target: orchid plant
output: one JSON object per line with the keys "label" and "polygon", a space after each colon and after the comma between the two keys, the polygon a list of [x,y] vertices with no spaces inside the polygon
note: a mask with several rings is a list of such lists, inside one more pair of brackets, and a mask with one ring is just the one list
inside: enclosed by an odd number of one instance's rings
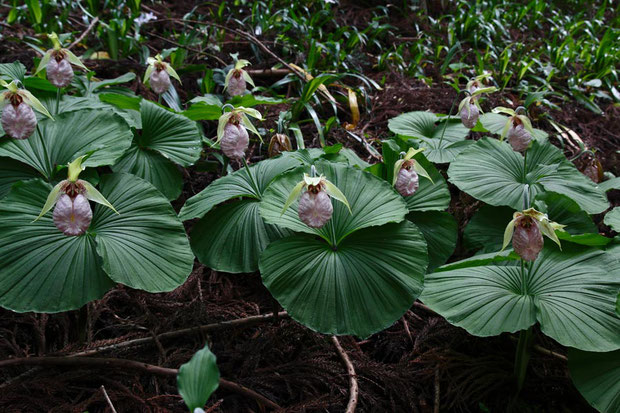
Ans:
{"label": "orchid plant", "polygon": [[425,150],[425,148],[416,149],[410,148],[406,153],[402,152],[401,155],[403,158],[397,161],[394,165],[394,169],[392,186],[403,196],[405,197],[413,195],[417,190],[419,186],[419,174],[433,182],[433,180],[425,169],[414,159],[412,159],[416,154]]}
{"label": "orchid plant", "polygon": [[526,151],[530,144],[534,131],[530,120],[525,114],[518,114],[521,112],[525,112],[525,108],[519,107],[515,110],[504,107],[497,107],[493,109],[493,113],[503,113],[510,116],[506,121],[500,136],[500,140],[507,139],[514,151],[518,152],[522,152]]}
{"label": "orchid plant", "polygon": [[160,54],[157,54],[154,58],[150,57],[147,60],[147,68],[144,76],[143,83],[151,87],[151,88],[156,94],[160,95],[168,91],[171,85],[170,76],[182,83],[180,78],[175,70],[169,63],[165,62]]}
{"label": "orchid plant", "polygon": [[225,80],[224,89],[228,91],[228,93],[231,97],[245,94],[247,89],[247,84],[249,84],[253,87],[255,86],[253,80],[243,68],[251,64],[249,61],[244,59],[240,59],[235,62],[234,66],[227,74]]}
{"label": "orchid plant", "polygon": [[0,86],[4,87],[7,91],[0,94],[0,108],[2,108],[2,115],[1,120],[3,129],[7,135],[15,139],[26,139],[32,135],[37,125],[37,120],[33,109],[48,117],[53,120],[52,116],[39,100],[27,90],[18,88],[17,81],[13,80],[10,84],[0,78]]}
{"label": "orchid plant", "polygon": [[34,221],[38,220],[56,205],[53,214],[54,225],[67,236],[78,236],[84,234],[90,225],[92,218],[92,211],[89,204],[89,200],[105,206],[111,209],[118,214],[116,210],[96,188],[87,181],[78,179],[80,174],[85,168],[82,164],[90,155],[85,155],[79,157],[72,162],[68,164],[68,175],[67,179],[60,182],[51,190],[43,207],[39,215]]}
{"label": "orchid plant", "polygon": [[47,51],[41,60],[35,74],[40,72],[45,68],[47,73],[47,78],[52,84],[58,88],[62,88],[68,86],[74,78],[74,72],[71,65],[74,65],[88,72],[88,68],[83,64],[79,58],[68,49],[63,47],[56,33],[52,33],[47,37],[53,42],[53,48]]}
{"label": "orchid plant", "polygon": [[255,134],[262,140],[261,135],[249,119],[248,116],[252,117],[259,120],[263,120],[261,114],[256,110],[251,108],[237,107],[236,108],[231,105],[226,105],[222,108],[224,111],[228,108],[232,108],[230,112],[226,112],[221,115],[218,121],[217,136],[217,143],[219,143],[223,153],[230,158],[243,158],[245,151],[248,147],[249,141],[248,129]]}
{"label": "orchid plant", "polygon": [[292,203],[301,195],[298,207],[298,215],[301,221],[312,228],[322,228],[330,219],[333,212],[333,208],[330,197],[331,197],[345,204],[351,214],[351,208],[344,194],[332,183],[322,175],[317,176],[316,168],[312,165],[310,174],[304,173],[303,179],[293,188],[280,214],[283,215]]}

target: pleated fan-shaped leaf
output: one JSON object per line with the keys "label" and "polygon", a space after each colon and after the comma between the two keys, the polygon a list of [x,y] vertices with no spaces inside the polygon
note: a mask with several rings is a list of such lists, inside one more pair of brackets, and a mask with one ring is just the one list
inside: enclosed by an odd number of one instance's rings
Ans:
{"label": "pleated fan-shaped leaf", "polygon": [[186,220],[198,217],[201,218],[193,228],[191,234],[191,245],[198,259],[207,266],[216,270],[234,273],[245,273],[257,270],[260,254],[271,242],[289,234],[287,230],[264,222],[259,212],[259,208],[265,190],[276,176],[299,165],[301,161],[288,157],[280,157],[259,162],[248,169],[242,168],[213,182],[202,191],[188,200],[179,213],[181,219]]}
{"label": "pleated fan-shaped leaf", "polygon": [[424,274],[428,264],[427,246],[423,235],[415,225],[407,221],[402,222],[408,210],[402,197],[384,180],[359,169],[340,164],[317,162],[316,169],[341,190],[349,202],[352,213],[342,203],[332,200],[334,209],[332,217],[322,229],[312,229],[302,223],[297,215],[297,199],[283,215],[282,209],[291,191],[309,168],[303,167],[292,170],[275,179],[265,192],[260,212],[267,222],[299,232],[269,244],[261,256],[259,267],[265,286],[295,320],[316,331],[327,334],[349,334],[364,337],[388,327],[397,320],[413,303],[422,290]]}
{"label": "pleated fan-shaped leaf", "polygon": [[514,332],[525,329],[538,322],[542,332],[564,345],[588,351],[611,351],[620,348],[620,319],[615,313],[616,299],[620,282],[620,246],[609,246],[607,251],[563,245],[563,252],[548,243],[529,271],[526,267],[522,275],[519,265],[493,265],[463,268],[439,272],[426,276],[422,301],[453,324],[464,328],[473,335],[490,336],[506,332]]}

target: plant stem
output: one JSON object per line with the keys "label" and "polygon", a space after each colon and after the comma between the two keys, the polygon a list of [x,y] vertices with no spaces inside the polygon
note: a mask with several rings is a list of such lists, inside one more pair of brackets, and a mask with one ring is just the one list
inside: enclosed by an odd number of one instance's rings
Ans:
{"label": "plant stem", "polygon": [[439,144],[440,145],[442,143],[447,126],[448,122],[449,122],[452,111],[454,108],[456,102],[462,91],[458,91],[456,96],[453,101],[449,112],[446,118],[440,139]]}
{"label": "plant stem", "polygon": [[57,88],[56,105],[55,115],[58,115],[61,95],[61,89],[59,88]]}
{"label": "plant stem", "polygon": [[525,182],[527,174],[527,155],[528,151],[526,150],[524,154],[524,159],[523,174],[523,178],[524,182]]}
{"label": "plant stem", "polygon": [[519,335],[519,339],[515,359],[514,372],[517,382],[518,392],[522,389],[524,382],[529,361],[531,355],[531,351],[533,335],[533,327],[531,326],[526,330],[522,330]]}
{"label": "plant stem", "polygon": [[[48,165],[50,160],[48,155],[44,137],[40,129],[39,123],[37,121],[36,129],[38,134],[39,134],[41,141],[41,145],[43,149],[43,156],[46,162],[45,161],[46,166]],[[49,171],[45,172],[49,172],[49,176],[46,178],[50,181],[53,174],[52,170]]]}
{"label": "plant stem", "polygon": [[260,197],[261,195],[259,188],[256,182],[255,181],[253,176],[250,170],[246,160],[245,157],[242,157],[243,163],[245,167],[252,186],[254,190],[256,193],[257,197]]}

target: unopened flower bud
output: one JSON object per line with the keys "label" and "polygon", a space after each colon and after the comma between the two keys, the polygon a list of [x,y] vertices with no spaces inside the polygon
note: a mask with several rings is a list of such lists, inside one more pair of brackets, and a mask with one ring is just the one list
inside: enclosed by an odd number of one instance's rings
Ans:
{"label": "unopened flower bud", "polygon": [[230,77],[227,90],[229,95],[231,96],[244,95],[247,87],[246,82],[240,69],[235,69],[232,76]]}
{"label": "unopened flower bud", "polygon": [[462,108],[460,112],[460,117],[462,122],[466,127],[470,129],[474,128],[478,121],[479,115],[479,110],[477,106],[472,99],[470,103],[466,103]]}
{"label": "unopened flower bud", "polygon": [[412,167],[412,162],[415,162],[410,160],[405,162],[399,172],[397,178],[396,182],[394,186],[397,191],[403,196],[410,196],[415,193],[419,186],[419,178],[417,173]]}
{"label": "unopened flower bud", "polygon": [[7,135],[15,139],[26,139],[31,136],[35,129],[37,124],[37,121],[35,113],[29,105],[22,101],[16,105],[12,104],[7,104],[3,110],[1,119],[2,127]]}
{"label": "unopened flower bud", "polygon": [[311,187],[301,195],[298,207],[298,215],[301,221],[310,227],[315,228],[322,228],[331,217],[333,212],[333,207],[329,195],[320,187]]}
{"label": "unopened flower bud", "polygon": [[283,134],[275,134],[271,139],[268,149],[268,153],[269,157],[273,157],[277,156],[283,152],[288,151],[292,151],[292,146],[289,137]]}
{"label": "unopened flower bud", "polygon": [[47,65],[47,79],[55,86],[59,88],[65,87],[69,85],[73,79],[74,75],[74,72],[72,67],[68,60],[61,55],[56,56],[52,56]]}
{"label": "unopened flower bud", "polygon": [[221,150],[228,158],[240,158],[244,156],[244,153],[249,144],[249,136],[245,127],[239,123],[228,122],[224,129],[224,133],[220,143]]}
{"label": "unopened flower bud", "polygon": [[514,225],[514,230],[512,238],[512,243],[514,251],[525,261],[534,261],[537,257],[543,247],[543,237],[537,221],[533,217],[526,215],[516,218]]}
{"label": "unopened flower bud", "polygon": [[56,204],[53,214],[53,220],[56,227],[68,236],[76,236],[84,234],[91,222],[92,218],[92,211],[87,198],[80,193],[72,197],[65,193],[60,196]]}
{"label": "unopened flower bud", "polygon": [[517,123],[513,121],[510,126],[507,133],[507,139],[513,150],[517,152],[522,152],[528,149],[532,136],[522,123]]}
{"label": "unopened flower bud", "polygon": [[152,72],[149,78],[149,83],[152,90],[157,94],[162,94],[166,92],[170,88],[171,84],[170,77],[168,73],[161,65],[158,68],[156,64],[156,69]]}
{"label": "unopened flower bud", "polygon": [[601,164],[597,159],[593,159],[589,161],[583,170],[583,174],[590,178],[593,182],[598,183],[602,182],[603,178],[603,169]]}

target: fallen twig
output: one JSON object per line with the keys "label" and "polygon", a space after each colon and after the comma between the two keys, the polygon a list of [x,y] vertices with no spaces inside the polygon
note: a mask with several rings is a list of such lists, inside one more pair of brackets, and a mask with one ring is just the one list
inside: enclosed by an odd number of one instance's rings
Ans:
{"label": "fallen twig", "polygon": [[[163,333],[153,336],[134,339],[122,342],[93,348],[74,353],[66,354],[67,357],[80,357],[96,355],[108,351],[122,349],[149,343],[156,340],[168,339],[190,334],[195,334],[214,331],[230,327],[246,327],[273,319],[274,315],[271,313],[268,314],[251,316],[239,319],[218,322],[205,325],[187,328]],[[277,318],[287,318],[288,314],[285,310],[277,314]]]}
{"label": "fallen twig", "polygon": [[69,45],[67,49],[71,49],[84,39],[86,35],[90,32],[99,20],[99,17],[95,17],[87,28],[74,42]]}
{"label": "fallen twig", "polygon": [[102,385],[100,388],[108,404],[112,411],[112,413],[117,413],[117,412],[113,404],[106,391],[104,386]]}
{"label": "fallen twig", "polygon": [[336,336],[332,336],[331,338],[334,345],[341,358],[346,366],[349,377],[350,387],[350,394],[349,401],[345,413],[354,413],[355,411],[358,400],[358,393],[359,393],[356,373],[353,365],[350,359],[342,347],[339,341]]}
{"label": "fallen twig", "polygon": [[[94,358],[72,357],[64,356],[66,357],[31,357],[7,359],[0,361],[0,368],[31,365],[40,366],[68,367],[73,368],[88,367],[109,369],[110,368],[130,369],[150,374],[167,377],[176,377],[178,373],[178,369],[168,368],[137,361],[133,360],[112,358]],[[220,378],[220,387],[224,389],[248,396],[273,409],[282,409],[279,405],[262,395],[240,384]]]}

